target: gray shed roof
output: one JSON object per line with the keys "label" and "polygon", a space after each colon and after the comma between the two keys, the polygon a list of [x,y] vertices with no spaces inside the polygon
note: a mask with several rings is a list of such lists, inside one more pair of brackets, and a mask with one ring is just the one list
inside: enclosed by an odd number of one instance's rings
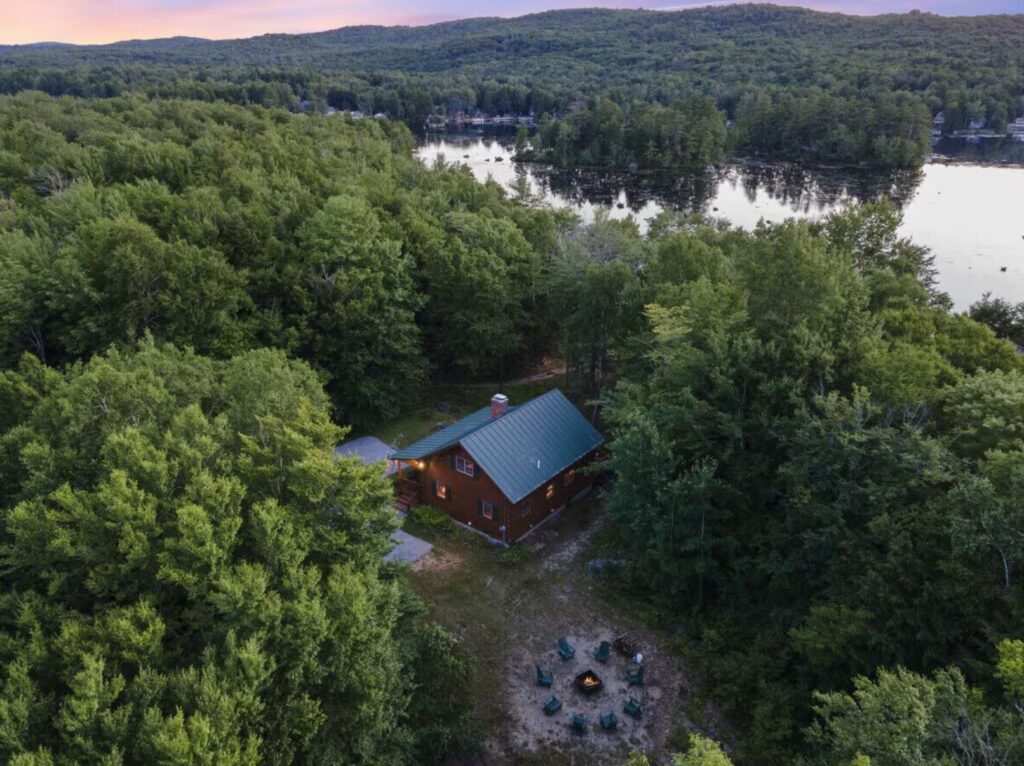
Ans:
{"label": "gray shed roof", "polygon": [[488,406],[406,448],[391,454],[395,459],[418,459],[458,444],[468,452],[511,502],[516,503],[604,442],[603,437],[557,388],[516,407],[497,419],[491,419]]}
{"label": "gray shed roof", "polygon": [[[394,448],[375,437],[367,436],[345,442],[335,447],[334,453],[336,457],[357,457],[366,465],[382,463],[388,459],[389,454]],[[395,466],[389,464],[383,467],[387,476],[395,472]]]}
{"label": "gray shed roof", "polygon": [[367,436],[342,443],[335,448],[336,457],[354,456],[358,457],[367,465],[385,460],[394,448],[375,437]]}

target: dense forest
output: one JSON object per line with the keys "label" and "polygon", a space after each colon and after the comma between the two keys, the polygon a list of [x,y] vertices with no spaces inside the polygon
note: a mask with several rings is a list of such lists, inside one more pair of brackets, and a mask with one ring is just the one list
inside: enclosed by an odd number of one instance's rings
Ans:
{"label": "dense forest", "polygon": [[523,128],[519,128],[517,159],[543,161],[565,167],[699,168],[719,162],[725,157],[726,128],[724,115],[709,97],[694,97],[668,107],[640,106],[632,110],[627,118],[619,106],[607,98],[598,98],[560,120],[549,116],[542,118],[534,147],[529,144]]}
{"label": "dense forest", "polygon": [[1021,308],[987,297],[960,316],[934,288],[930,254],[898,236],[899,214],[890,202],[857,207],[816,222],[763,225],[750,233],[704,218],[665,213],[643,237],[633,222],[579,223],[442,164],[428,169],[411,158],[412,135],[398,123],[292,114],[285,110],[132,96],[88,100],[26,93],[0,100],[0,754],[18,766],[85,764],[437,763],[480,747],[484,736],[457,698],[473,664],[380,558],[394,525],[389,485],[374,471],[331,456],[347,425],[396,417],[420,382],[514,372],[545,351],[565,357],[569,387],[580,399],[600,403],[611,449],[611,487],[604,500],[626,568],[616,577],[678,641],[735,729],[729,754],[697,733],[673,763],[916,766],[1020,763],[1024,756],[1024,502],[1024,358],[1009,339],[1021,337]]}
{"label": "dense forest", "polygon": [[428,373],[440,378],[499,372],[544,344],[545,317],[537,303],[541,256],[555,245],[555,225],[550,215],[508,203],[499,187],[478,185],[465,170],[428,170],[410,156],[412,137],[401,124],[379,121],[352,122],[224,105],[130,98],[84,101],[25,94],[0,100],[0,360],[12,366],[25,350],[54,366],[85,359],[115,343],[131,343],[149,332],[169,342],[224,357],[256,347],[274,346],[310,363],[324,376],[342,422],[360,424],[392,411]]}
{"label": "dense forest", "polygon": [[[900,215],[886,201],[834,215],[820,222],[763,225],[751,234],[692,217],[664,215],[644,239],[631,226],[605,221],[573,236],[554,261],[568,362],[577,385],[604,400],[614,436],[610,466],[616,482],[607,502],[633,585],[685,639],[686,652],[703,666],[710,694],[744,729],[734,758],[743,764],[791,763],[799,752],[811,763],[847,766],[863,755],[871,764],[1018,763],[1024,756],[1024,721],[1018,689],[1023,611],[1019,564],[1024,551],[1024,450],[1024,357],[989,327],[949,311],[946,297],[933,291],[929,254],[896,234]],[[1001,315],[991,298],[973,308],[978,319]]]}
{"label": "dense forest", "polygon": [[332,447],[344,433],[333,424],[319,377],[307,366],[276,351],[259,349],[218,361],[148,339],[57,370],[30,356],[0,374],[0,531],[0,758],[8,764],[146,764],[429,763],[472,741],[465,716],[452,702],[469,669],[452,636],[422,618],[424,609],[393,574],[378,565],[394,523],[390,486],[378,471],[332,457]]}
{"label": "dense forest", "polygon": [[[409,157],[410,136],[403,126],[371,122],[359,126],[258,108],[127,98],[89,102],[27,94],[0,103],[0,710],[0,761],[15,764],[425,764],[477,747],[479,737],[456,696],[471,667],[452,636],[424,618],[425,608],[381,559],[395,525],[391,486],[377,470],[332,455],[347,429],[335,425],[389,409],[434,366],[464,374],[514,350],[536,321],[511,303],[529,304],[530,274],[554,227],[546,215],[516,207],[462,173],[424,168]],[[460,334],[430,347],[439,355],[428,359],[423,341],[440,327],[459,326]],[[507,309],[497,318],[479,310],[481,300]]]}
{"label": "dense forest", "polygon": [[741,154],[853,165],[865,164],[880,168],[911,168],[919,166],[929,154],[931,116],[926,106],[906,96],[851,100],[820,94],[799,97],[787,92],[775,98],[763,92],[744,95],[734,108],[735,118],[730,127],[725,113],[708,96],[693,96],[667,106],[631,104],[625,110],[606,97],[595,97],[560,119],[545,114],[534,141],[523,138],[519,159],[541,161],[564,167],[602,167],[620,169],[700,168],[721,162],[726,155]]}
{"label": "dense forest", "polygon": [[[663,138],[687,122],[693,99],[711,98],[723,124],[710,126],[697,143],[734,153],[885,166],[917,166],[927,153],[931,117],[943,112],[946,132],[965,128],[978,119],[997,132],[1024,110],[1024,15],[954,18],[917,13],[862,18],[765,5],[738,5],[673,12],[590,10],[557,11],[510,19],[475,19],[416,28],[354,27],[307,35],[269,35],[243,40],[211,41],[183,38],[82,47],[58,45],[0,46],[0,93],[38,90],[54,95],[109,97],[137,91],[152,97],[197,99],[320,111],[328,107],[386,114],[419,130],[427,116],[479,110],[490,114],[549,115],[561,122],[544,143],[546,159],[611,165],[646,164],[669,157],[676,165],[692,160],[692,148]],[[587,124],[613,115],[621,111],[621,136],[591,136]],[[720,136],[728,119],[735,124],[726,144]]]}

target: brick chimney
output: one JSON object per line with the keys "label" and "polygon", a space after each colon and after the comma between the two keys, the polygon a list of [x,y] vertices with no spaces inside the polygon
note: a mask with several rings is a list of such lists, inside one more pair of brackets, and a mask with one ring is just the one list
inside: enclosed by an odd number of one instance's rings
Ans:
{"label": "brick chimney", "polygon": [[493,420],[497,419],[506,413],[508,409],[508,397],[501,393],[497,393],[490,399],[491,415],[491,419]]}

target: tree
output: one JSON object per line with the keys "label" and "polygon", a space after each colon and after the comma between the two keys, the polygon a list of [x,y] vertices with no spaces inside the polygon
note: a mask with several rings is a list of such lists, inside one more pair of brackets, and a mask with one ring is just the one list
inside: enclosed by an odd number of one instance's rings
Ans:
{"label": "tree", "polygon": [[[731,766],[732,762],[726,754],[716,742],[699,734],[689,734],[689,747],[685,753],[672,755],[671,766]],[[650,766],[650,762],[646,755],[635,751],[623,766]]]}
{"label": "tree", "polygon": [[854,692],[849,695],[837,692],[816,694],[815,712],[819,719],[809,731],[810,739],[826,751],[828,763],[845,764],[860,756],[867,756],[873,766],[939,766],[945,754],[952,748],[958,713],[967,703],[968,691],[962,675],[957,671],[939,671],[932,680],[899,668],[894,672],[879,670],[876,681],[863,677],[854,678]]}
{"label": "tree", "polygon": [[441,228],[425,227],[417,233],[415,249],[428,300],[421,314],[426,346],[433,351],[432,361],[445,376],[458,371],[471,376],[485,371],[501,373],[505,362],[523,351],[526,329],[533,319],[527,311],[539,298],[540,257],[511,220],[494,216],[489,212],[456,211],[445,214]]}
{"label": "tree", "polygon": [[677,100],[669,107],[639,103],[632,106],[627,115],[617,103],[606,97],[592,98],[585,107],[573,110],[561,120],[548,117],[542,121],[538,135],[538,156],[543,160],[564,166],[675,168],[701,168],[723,160],[726,140],[725,118],[711,99],[700,96],[689,96]]}
{"label": "tree", "polygon": [[570,384],[574,388],[590,395],[599,393],[609,374],[609,357],[614,343],[624,330],[639,301],[637,270],[644,251],[630,225],[600,218],[589,226],[564,235],[552,261],[545,288],[552,307],[557,307],[558,321]]}
{"label": "tree", "polygon": [[517,157],[525,155],[529,148],[529,130],[525,124],[521,123],[517,125],[514,150]]}
{"label": "tree", "polygon": [[998,337],[1008,339],[1018,344],[1024,343],[1024,304],[1013,304],[1001,298],[993,298],[990,293],[985,293],[980,300],[971,305],[968,312],[970,318],[991,328]]}
{"label": "tree", "polygon": [[671,453],[651,423],[638,412],[633,412],[631,427],[620,432],[610,466],[623,486],[609,499],[609,513],[630,544],[630,558],[638,579],[670,601],[688,594],[698,606],[704,603],[706,588],[715,586],[719,570],[718,556],[731,543],[720,530],[728,514],[712,504],[715,464],[705,461],[683,470],[673,464]]}
{"label": "tree", "polygon": [[[627,303],[609,353],[616,381],[603,412],[612,432],[610,467],[616,479],[606,502],[632,583],[666,618],[686,625],[709,683],[719,690],[727,712],[747,726],[736,747],[739,758],[786,763],[807,748],[796,733],[810,721],[813,689],[843,689],[852,676],[870,677],[880,668],[905,666],[909,673],[927,673],[955,662],[988,682],[995,669],[989,653],[978,647],[977,636],[1010,634],[1022,614],[1013,569],[1020,557],[1016,411],[1020,376],[1016,352],[987,328],[931,300],[925,287],[927,254],[895,236],[899,218],[884,206],[816,225],[762,226],[750,234],[681,217],[658,220],[636,267],[638,301]],[[1013,728],[1004,709],[972,710],[966,727],[944,727],[941,747],[903,730],[891,732],[892,751],[869,749],[870,733],[853,739],[824,762],[849,766],[859,755],[882,763],[938,763],[949,753],[1012,748],[1003,730]]]}
{"label": "tree", "polygon": [[996,670],[996,677],[1003,683],[1009,700],[1014,703],[1019,711],[1024,704],[1024,641],[1020,640],[1005,639],[997,646],[999,657]]}
{"label": "tree", "polygon": [[976,692],[968,687],[957,669],[938,670],[929,678],[898,668],[894,673],[880,668],[875,681],[862,677],[854,678],[854,693],[817,693],[815,711],[819,719],[808,730],[809,740],[817,746],[825,764],[892,764],[940,766],[949,763],[1001,766],[1015,763],[1024,752],[1024,731],[1020,712],[985,706]]}
{"label": "tree", "polygon": [[851,207],[829,215],[822,226],[823,233],[829,244],[835,250],[849,254],[855,267],[865,275],[881,270],[889,270],[898,277],[911,276],[919,284],[931,290],[935,279],[934,257],[926,249],[898,234],[904,218],[893,200],[884,198],[876,202]]}
{"label": "tree", "polygon": [[433,101],[429,93],[418,87],[408,87],[400,90],[399,95],[401,102],[401,110],[396,116],[404,119],[409,126],[416,130],[420,130],[434,109]]}
{"label": "tree", "polygon": [[989,451],[980,467],[980,475],[973,475],[965,479],[958,488],[954,496],[959,506],[953,530],[959,545],[965,551],[991,550],[997,553],[1001,562],[1001,572],[1004,586],[1011,589],[1015,564],[1024,557],[1024,511],[1021,507],[1020,499],[1024,490],[1024,451]]}
{"label": "tree", "polygon": [[[84,360],[114,344],[127,348],[146,334],[223,359],[259,346],[281,348],[312,363],[326,378],[337,414],[345,421],[363,425],[399,408],[430,371],[440,374],[494,373],[535,359],[544,330],[538,281],[543,260],[554,246],[554,216],[511,202],[497,185],[483,186],[452,167],[428,170],[411,156],[412,135],[400,125],[382,120],[353,121],[312,115],[295,121],[271,110],[176,100],[166,93],[151,101],[139,96],[89,101],[59,101],[32,94],[4,100],[0,165],[0,194],[14,193],[21,202],[4,208],[0,234],[0,365],[13,366],[26,349],[53,366]],[[278,82],[261,82],[253,97],[275,101]],[[423,92],[409,85],[409,104],[422,103]]]}
{"label": "tree", "polygon": [[101,220],[78,228],[73,245],[59,252],[53,276],[53,290],[60,290],[49,301],[62,316],[61,335],[67,352],[80,357],[115,343],[132,343],[148,332],[158,332],[167,339],[190,344],[200,350],[231,349],[236,336],[236,313],[242,299],[238,277],[217,253],[184,244],[170,245],[162,241],[150,227],[133,220]]}
{"label": "tree", "polygon": [[49,270],[46,248],[42,242],[18,232],[0,233],[0,331],[5,340],[1,348],[6,362],[10,363],[23,349],[28,348],[44,363],[47,359],[48,341],[47,324],[52,310],[47,306],[49,290],[45,287]]}
{"label": "tree", "polygon": [[989,450],[1008,451],[1016,450],[1024,433],[1024,376],[1017,372],[997,371],[978,374],[964,379],[957,385],[948,389],[941,403],[940,419],[955,452],[979,462]]}
{"label": "tree", "polygon": [[685,754],[673,756],[672,766],[731,766],[732,762],[718,744],[712,740],[697,734],[691,734],[689,740],[689,747]]}
{"label": "tree", "polygon": [[449,728],[464,726],[456,711],[435,717],[411,680],[465,678],[449,637],[411,614],[396,583],[380,577],[379,562],[394,526],[390,487],[378,471],[332,455],[343,431],[329,421],[328,401],[313,370],[278,351],[260,350],[219,362],[147,340],[130,352],[110,351],[40,383],[31,363],[15,374],[31,392],[0,436],[0,474],[3,478],[0,621],[0,754],[5,761],[99,763],[412,763],[419,729],[434,743],[420,763],[445,756]]}
{"label": "tree", "polygon": [[345,196],[332,197],[298,230],[300,261],[293,266],[297,325],[302,338],[303,355],[330,373],[332,390],[343,418],[360,422],[396,411],[406,393],[424,378],[424,360],[414,314],[423,303],[412,285],[412,261],[402,253],[400,242],[386,238],[375,212],[361,199]]}

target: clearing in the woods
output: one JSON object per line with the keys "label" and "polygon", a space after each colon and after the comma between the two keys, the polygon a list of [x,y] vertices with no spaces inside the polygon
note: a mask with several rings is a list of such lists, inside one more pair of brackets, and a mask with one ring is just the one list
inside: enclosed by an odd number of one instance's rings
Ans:
{"label": "clearing in the woods", "polygon": [[[587,564],[600,554],[603,518],[597,494],[574,504],[523,542],[520,551],[507,552],[470,533],[453,528],[443,535],[407,520],[407,529],[435,544],[432,553],[414,565],[409,574],[413,587],[430,605],[433,617],[453,632],[475,660],[475,687],[467,692],[467,704],[472,705],[488,734],[484,759],[487,764],[621,764],[630,750],[665,752],[693,727],[684,714],[691,708],[688,677],[679,653],[669,653],[667,638],[643,624],[619,599],[607,598],[610,581]],[[591,654],[600,642],[627,634],[645,654],[645,685],[627,688],[626,675],[632,660],[614,651],[607,664],[598,663]],[[598,672],[606,687],[594,696],[584,696],[572,686],[575,675],[589,668]],[[573,660],[563,661],[556,652],[556,641],[564,635],[577,651]],[[623,705],[629,696],[637,697],[645,706],[639,720],[624,714]],[[620,718],[617,731],[602,731],[598,716],[611,710]],[[555,672],[552,690],[537,685],[537,664]],[[560,712],[547,717],[541,708],[552,692],[564,702]],[[585,713],[590,722],[586,733],[574,732],[570,724],[573,713]]]}

